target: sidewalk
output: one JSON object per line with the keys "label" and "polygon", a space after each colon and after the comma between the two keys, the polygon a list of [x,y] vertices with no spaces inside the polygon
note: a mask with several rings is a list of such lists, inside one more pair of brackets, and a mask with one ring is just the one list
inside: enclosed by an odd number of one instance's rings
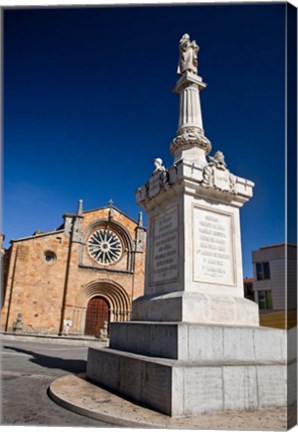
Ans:
{"label": "sidewalk", "polygon": [[94,337],[83,336],[68,336],[46,335],[33,335],[18,333],[1,333],[1,341],[33,342],[46,343],[61,344],[66,345],[85,346],[97,348],[107,346],[107,342]]}
{"label": "sidewalk", "polygon": [[[190,417],[186,417],[172,418],[165,415],[137,405],[111,393],[85,380],[83,373],[80,376],[70,375],[55,380],[50,386],[49,392],[52,399],[60,405],[74,412],[115,425],[132,428],[152,428],[191,429],[234,430],[270,430],[278,431],[287,429],[287,408],[269,408],[250,411],[203,414]],[[294,417],[289,423],[288,428],[295,423]]]}

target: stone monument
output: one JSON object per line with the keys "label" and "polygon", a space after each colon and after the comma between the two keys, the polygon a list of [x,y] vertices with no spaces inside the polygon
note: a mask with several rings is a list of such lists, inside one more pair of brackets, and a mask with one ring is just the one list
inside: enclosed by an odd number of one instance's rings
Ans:
{"label": "stone monument", "polygon": [[183,321],[187,322],[246,325],[259,325],[258,308],[256,304],[244,298],[239,213],[239,208],[252,197],[253,183],[230,173],[225,162],[223,152],[217,151],[207,162],[206,158],[211,150],[211,143],[204,133],[200,102],[200,93],[206,86],[197,72],[197,57],[198,47],[195,41],[191,41],[187,33],[180,39],[180,56],[178,70],[180,77],[174,90],[180,97],[179,121],[176,135],[171,144],[170,150],[174,157],[174,164],[167,170],[162,165],[161,159],[154,159],[161,165],[155,169],[148,183],[137,190],[137,201],[148,213],[148,238],[146,267],[145,296],[135,302],[132,316],[133,320]]}
{"label": "stone monument", "polygon": [[287,405],[286,366],[286,331],[259,327],[258,305],[244,298],[241,249],[239,210],[252,196],[253,182],[230,173],[222,151],[217,151],[210,157],[211,144],[203,129],[200,99],[200,92],[207,86],[198,74],[198,46],[186,33],[180,40],[179,77],[174,91],[180,98],[178,130],[169,148],[175,160],[167,170],[159,157],[154,160],[155,168],[147,183],[136,191],[137,202],[147,212],[148,218],[145,288],[144,296],[133,301],[131,322],[111,323],[109,348],[89,350],[87,370],[88,379],[119,394],[171,416],[191,415],[206,412],[252,409],[267,406]]}

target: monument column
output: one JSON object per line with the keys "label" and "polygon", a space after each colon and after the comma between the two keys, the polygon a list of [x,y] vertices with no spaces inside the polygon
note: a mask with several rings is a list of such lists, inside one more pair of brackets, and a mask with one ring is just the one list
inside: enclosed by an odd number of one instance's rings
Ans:
{"label": "monument column", "polygon": [[179,321],[201,323],[259,325],[257,305],[244,298],[243,282],[239,208],[251,198],[254,184],[250,181],[231,174],[227,167],[223,153],[219,150],[212,156],[208,156],[211,150],[211,143],[204,133],[200,100],[200,92],[207,86],[197,72],[197,53],[199,49],[195,41],[191,41],[186,33],[179,42],[180,56],[178,70],[179,78],[173,91],[180,97],[177,133],[170,146],[170,150],[174,158],[173,164],[168,170],[164,167],[160,158],[155,159],[155,168],[148,182],[137,190],[136,197],[138,204],[147,211],[148,225],[146,263],[145,296],[136,300],[133,305],[132,320]]}
{"label": "monument column", "polygon": [[174,164],[183,159],[195,161],[199,164],[204,165],[207,163],[206,156],[211,150],[211,144],[204,134],[200,98],[200,93],[206,86],[197,72],[198,61],[197,60],[197,55],[199,48],[195,41],[190,42],[188,34],[184,34],[179,43],[180,56],[178,68],[178,73],[180,76],[173,91],[180,96],[180,103],[178,121],[178,128],[175,139],[173,141],[170,150],[174,157]]}

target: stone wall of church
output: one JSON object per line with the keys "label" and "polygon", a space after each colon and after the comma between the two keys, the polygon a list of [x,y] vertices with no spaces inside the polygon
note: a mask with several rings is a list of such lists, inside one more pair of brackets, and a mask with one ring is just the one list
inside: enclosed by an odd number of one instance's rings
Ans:
{"label": "stone wall of church", "polygon": [[[4,329],[11,330],[18,313],[22,313],[22,318],[27,331],[54,333],[58,333],[62,301],[62,295],[65,278],[65,271],[69,242],[69,238],[63,233],[56,233],[51,235],[32,237],[27,240],[17,241],[12,244],[12,247],[7,280],[5,300],[2,312],[2,325]],[[46,251],[55,252],[57,259],[49,262],[46,261]]]}
{"label": "stone wall of church", "polygon": [[[2,310],[2,330],[7,331],[12,331],[18,314],[22,313],[23,333],[58,334],[64,331],[63,324],[66,320],[70,323],[69,334],[80,335],[84,334],[87,306],[90,299],[95,296],[99,296],[107,300],[110,305],[110,321],[129,320],[132,300],[144,294],[144,272],[146,231],[134,221],[116,209],[108,207],[76,215],[67,215],[64,228],[50,233],[40,234],[13,242],[11,247],[5,298]],[[87,247],[89,236],[103,224],[119,234],[122,244],[122,255],[118,261],[109,265],[102,265],[94,260],[88,252]]]}

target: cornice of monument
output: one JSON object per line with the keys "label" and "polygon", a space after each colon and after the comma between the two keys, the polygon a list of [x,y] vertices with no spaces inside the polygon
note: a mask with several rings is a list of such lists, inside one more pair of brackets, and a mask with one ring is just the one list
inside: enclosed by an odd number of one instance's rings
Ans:
{"label": "cornice of monument", "polygon": [[159,205],[164,200],[166,196],[175,195],[182,192],[202,197],[211,197],[215,199],[219,202],[229,204],[236,207],[240,207],[252,197],[253,191],[254,183],[246,179],[234,175],[227,169],[222,152],[217,152],[210,160],[204,167],[192,162],[181,160],[167,169],[162,164],[161,158],[157,160],[161,162],[160,170],[155,170],[147,183],[139,188],[135,193],[137,202],[140,206],[147,210]]}

